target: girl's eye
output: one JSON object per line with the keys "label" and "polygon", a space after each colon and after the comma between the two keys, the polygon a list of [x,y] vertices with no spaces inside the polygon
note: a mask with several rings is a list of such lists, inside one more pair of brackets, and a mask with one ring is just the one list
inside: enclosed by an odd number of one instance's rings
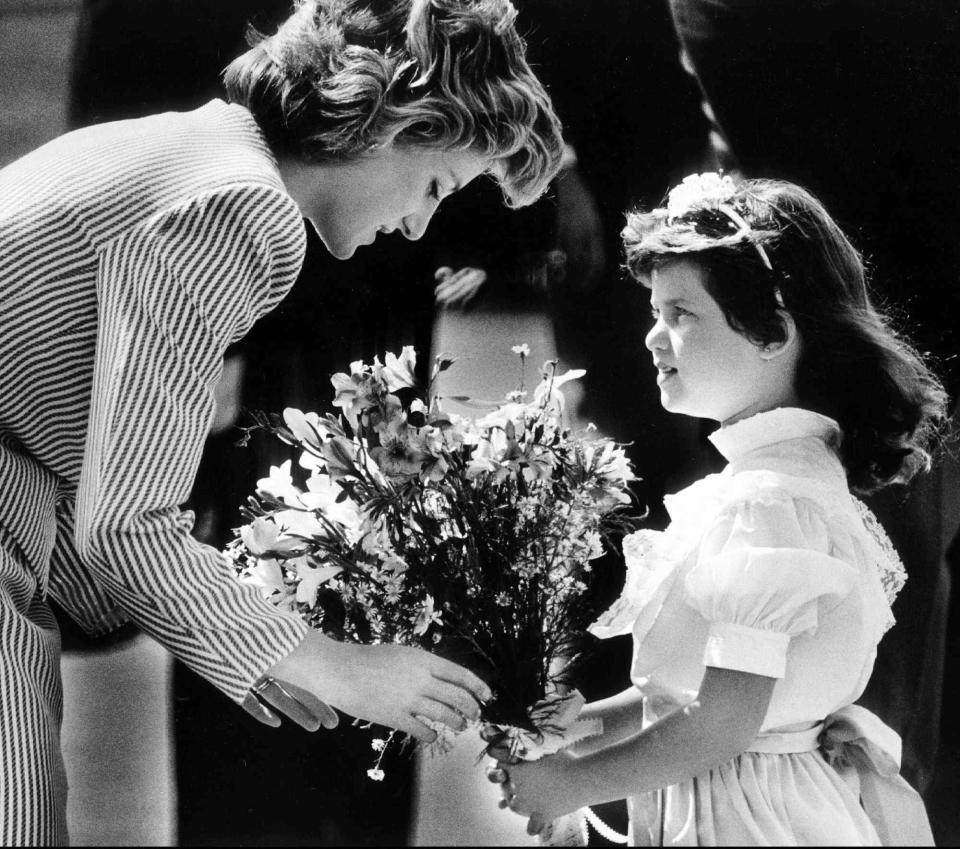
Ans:
{"label": "girl's eye", "polygon": [[435,200],[439,203],[441,199],[440,195],[441,193],[439,182],[435,179],[431,182],[428,194],[431,198]]}
{"label": "girl's eye", "polygon": [[651,314],[655,322],[663,317],[666,323],[670,324],[674,324],[682,318],[691,316],[694,314],[680,306],[672,305],[666,308],[663,312],[655,307],[651,307]]}

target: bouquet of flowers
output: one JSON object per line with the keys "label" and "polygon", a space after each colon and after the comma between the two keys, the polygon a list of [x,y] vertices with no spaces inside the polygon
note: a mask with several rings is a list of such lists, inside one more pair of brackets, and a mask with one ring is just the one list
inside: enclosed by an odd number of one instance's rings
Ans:
{"label": "bouquet of flowers", "polygon": [[565,713],[562,696],[579,652],[578,643],[595,612],[585,598],[592,573],[591,562],[603,553],[605,537],[628,526],[629,483],[635,476],[621,446],[590,431],[576,437],[563,427],[563,384],[584,372],[555,373],[556,362],[547,363],[531,398],[522,386],[527,347],[518,345],[522,384],[502,404],[476,420],[445,413],[435,388],[438,376],[453,364],[451,357],[437,357],[427,387],[415,378],[416,353],[409,347],[369,364],[354,361],[349,372],[333,375],[335,414],[286,409],[281,416],[257,414],[257,423],[293,447],[293,457],[262,479],[243,512],[246,520],[227,552],[242,580],[254,583],[273,603],[299,613],[312,626],[337,639],[422,646],[470,667],[488,682],[496,695],[484,708],[481,719],[511,733],[543,738]]}

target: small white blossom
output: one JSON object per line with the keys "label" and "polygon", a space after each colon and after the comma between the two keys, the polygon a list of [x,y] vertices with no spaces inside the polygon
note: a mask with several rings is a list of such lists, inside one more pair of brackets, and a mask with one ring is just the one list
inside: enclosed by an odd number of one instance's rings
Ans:
{"label": "small white blossom", "polygon": [[713,172],[689,175],[677,186],[670,191],[667,204],[667,213],[670,220],[680,217],[695,209],[723,204],[728,202],[736,192],[735,184],[729,175],[723,175]]}

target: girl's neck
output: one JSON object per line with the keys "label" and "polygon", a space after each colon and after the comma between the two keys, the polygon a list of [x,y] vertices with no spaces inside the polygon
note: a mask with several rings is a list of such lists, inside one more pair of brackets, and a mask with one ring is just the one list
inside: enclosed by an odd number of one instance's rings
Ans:
{"label": "girl's neck", "polygon": [[759,401],[724,419],[720,423],[722,428],[757,414],[784,407],[802,407],[795,392],[791,391],[779,397],[774,401],[767,399]]}

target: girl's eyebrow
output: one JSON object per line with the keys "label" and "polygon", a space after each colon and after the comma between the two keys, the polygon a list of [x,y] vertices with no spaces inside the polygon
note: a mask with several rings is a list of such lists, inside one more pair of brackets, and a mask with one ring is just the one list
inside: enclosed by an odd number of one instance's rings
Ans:
{"label": "girl's eyebrow", "polygon": [[674,297],[658,303],[654,297],[651,297],[650,301],[652,305],[657,305],[661,307],[671,307],[679,305],[685,305],[689,303],[688,299],[680,297]]}

